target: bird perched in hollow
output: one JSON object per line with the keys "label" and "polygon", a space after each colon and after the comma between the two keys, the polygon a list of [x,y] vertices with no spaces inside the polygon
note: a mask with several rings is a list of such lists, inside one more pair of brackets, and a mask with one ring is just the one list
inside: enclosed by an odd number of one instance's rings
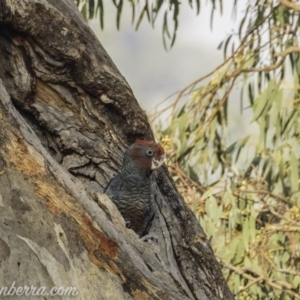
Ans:
{"label": "bird perched in hollow", "polygon": [[123,162],[123,166],[120,173],[111,180],[105,189],[104,192],[116,205],[124,219],[127,227],[132,229],[141,237],[148,233],[155,212],[153,195],[151,189],[151,181],[150,176],[153,170],[158,168],[163,164],[164,156],[164,149],[158,144],[151,141],[141,140],[137,139],[127,150],[124,155]]}

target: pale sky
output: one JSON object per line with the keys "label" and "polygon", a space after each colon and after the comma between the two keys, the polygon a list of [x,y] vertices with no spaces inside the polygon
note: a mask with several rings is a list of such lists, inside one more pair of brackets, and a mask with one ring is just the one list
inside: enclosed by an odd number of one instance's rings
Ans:
{"label": "pale sky", "polygon": [[[98,19],[88,22],[104,47],[133,90],[136,97],[143,109],[150,111],[160,102],[173,93],[183,88],[191,82],[210,71],[223,61],[223,52],[217,48],[221,41],[225,39],[233,29],[237,26],[232,17],[232,6],[233,0],[226,0],[223,16],[217,11],[215,12],[213,30],[210,29],[211,4],[201,0],[202,5],[200,15],[196,16],[196,12],[189,8],[188,4],[182,4],[182,12],[179,21],[179,27],[175,44],[171,50],[167,52],[163,47],[162,36],[162,18],[156,23],[154,29],[144,19],[137,33],[131,23],[131,7],[125,5],[122,14],[120,31],[117,30],[115,20],[116,10],[109,1],[105,2],[105,23],[104,31],[100,30]],[[239,11],[241,11],[243,4],[248,0],[239,0]],[[238,13],[238,19],[242,13]]]}

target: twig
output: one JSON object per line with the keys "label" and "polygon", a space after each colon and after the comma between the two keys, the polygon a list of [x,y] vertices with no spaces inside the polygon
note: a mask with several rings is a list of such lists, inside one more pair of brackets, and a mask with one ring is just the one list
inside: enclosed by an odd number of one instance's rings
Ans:
{"label": "twig", "polygon": [[289,8],[294,10],[295,11],[300,12],[300,5],[296,5],[298,4],[291,2],[293,1],[285,0],[280,0],[280,3],[285,6]]}
{"label": "twig", "polygon": [[[291,285],[285,282],[269,279],[268,277],[260,276],[252,270],[251,269],[251,273],[255,274],[257,277],[252,276],[245,272],[245,270],[232,265],[228,262],[224,261],[221,257],[217,256],[221,261],[221,263],[227,268],[231,270],[249,280],[251,280],[251,283],[255,281],[261,282],[259,281],[262,281],[266,283],[266,284],[274,288],[282,291],[288,294],[289,295],[294,297],[294,299],[300,299],[300,295],[294,292]],[[252,284],[258,283],[256,282]]]}

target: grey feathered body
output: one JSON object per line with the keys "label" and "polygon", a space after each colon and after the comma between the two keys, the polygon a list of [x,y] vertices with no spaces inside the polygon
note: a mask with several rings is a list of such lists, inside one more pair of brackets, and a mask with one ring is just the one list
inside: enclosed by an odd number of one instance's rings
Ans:
{"label": "grey feathered body", "polygon": [[139,174],[134,165],[127,163],[118,175],[112,179],[104,191],[115,204],[119,210],[125,221],[128,228],[130,228],[136,232],[140,237],[148,233],[154,214],[154,201],[151,192],[151,184],[150,173]]}

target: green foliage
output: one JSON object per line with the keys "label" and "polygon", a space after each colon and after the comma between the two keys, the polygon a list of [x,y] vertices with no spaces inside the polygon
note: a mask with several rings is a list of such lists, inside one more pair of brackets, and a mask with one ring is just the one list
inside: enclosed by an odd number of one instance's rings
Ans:
{"label": "green foliage", "polygon": [[[143,19],[146,19],[153,27],[159,15],[162,17],[163,21],[162,30],[163,42],[166,49],[173,46],[176,39],[176,35],[179,23],[180,9],[181,4],[179,0],[126,0],[128,1],[120,0],[111,0],[116,9],[116,27],[120,29],[122,11],[125,5],[130,5],[132,14],[132,23],[137,31]],[[105,6],[104,3],[109,1],[97,0],[74,0],[74,1],[80,10],[85,19],[91,19],[97,16],[99,17],[101,29],[104,29],[104,10]],[[188,3],[191,8],[195,10],[196,14],[198,15],[200,11],[200,0],[188,0]],[[216,4],[216,0],[211,0],[215,9]],[[223,1],[218,1],[221,5]],[[213,18],[213,9],[211,17]]]}
{"label": "green foliage", "polygon": [[[224,63],[207,75],[195,81],[179,93],[170,107],[171,120],[166,124],[159,124],[156,129],[169,153],[169,168],[180,191],[198,219],[210,240],[215,253],[223,267],[224,274],[237,299],[300,299],[300,195],[299,191],[300,145],[300,112],[299,57],[300,49],[298,36],[299,32],[299,7],[292,3],[291,8],[274,1],[249,1],[238,31],[227,38],[221,45],[224,51]],[[237,106],[245,119],[244,123],[236,123]],[[240,98],[232,90],[237,87],[241,89]]]}

